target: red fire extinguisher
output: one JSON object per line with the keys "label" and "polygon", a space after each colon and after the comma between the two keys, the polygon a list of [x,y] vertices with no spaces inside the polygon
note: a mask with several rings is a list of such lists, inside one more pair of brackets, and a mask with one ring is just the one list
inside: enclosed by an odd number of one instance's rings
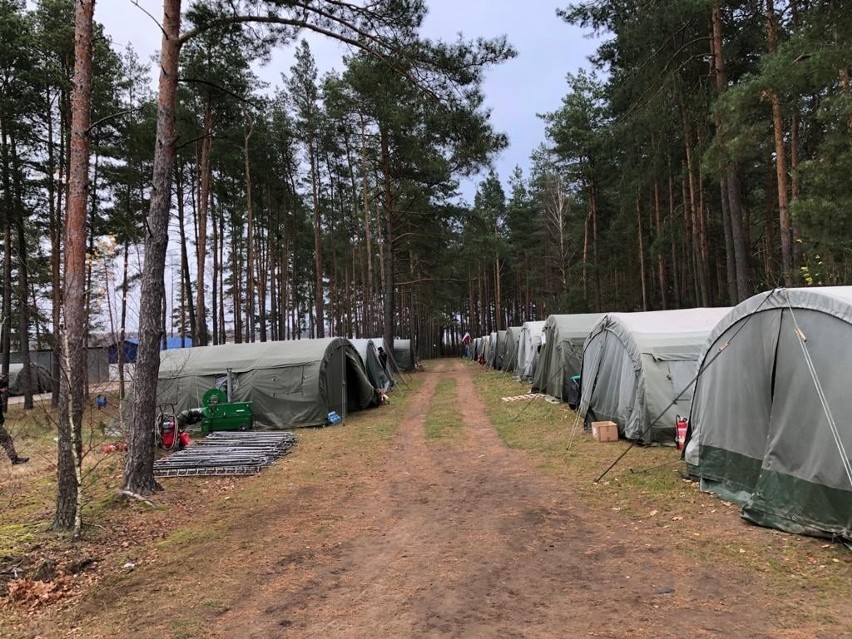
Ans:
{"label": "red fire extinguisher", "polygon": [[688,426],[688,419],[677,414],[676,419],[676,434],[675,441],[677,449],[681,450],[684,448]]}

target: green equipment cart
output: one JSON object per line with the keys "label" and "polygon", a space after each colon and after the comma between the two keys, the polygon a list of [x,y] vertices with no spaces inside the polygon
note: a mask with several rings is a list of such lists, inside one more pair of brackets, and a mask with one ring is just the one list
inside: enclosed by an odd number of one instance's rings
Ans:
{"label": "green equipment cart", "polygon": [[253,428],[253,415],[252,402],[228,402],[226,393],[218,388],[211,388],[203,395],[203,406],[202,410],[201,431],[206,434],[215,431],[245,431]]}

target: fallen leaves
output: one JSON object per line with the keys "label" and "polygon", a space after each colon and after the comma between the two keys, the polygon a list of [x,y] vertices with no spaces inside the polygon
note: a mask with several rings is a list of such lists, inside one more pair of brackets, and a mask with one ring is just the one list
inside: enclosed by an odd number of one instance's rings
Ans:
{"label": "fallen leaves", "polygon": [[10,581],[7,586],[7,597],[10,602],[28,610],[33,611],[42,606],[61,600],[71,588],[74,580],[70,577],[62,575],[48,581],[35,580],[28,577]]}

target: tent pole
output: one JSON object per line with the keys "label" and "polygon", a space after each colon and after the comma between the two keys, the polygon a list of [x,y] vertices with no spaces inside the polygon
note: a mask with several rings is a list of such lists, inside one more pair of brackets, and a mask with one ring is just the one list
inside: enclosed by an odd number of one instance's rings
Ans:
{"label": "tent pole", "polygon": [[346,382],[347,384],[346,375],[346,354],[344,348],[340,348],[339,351],[341,354],[341,372],[342,376],[341,378],[342,382],[341,387],[342,397],[341,410],[342,418],[345,422],[346,416],[347,405],[346,398]]}

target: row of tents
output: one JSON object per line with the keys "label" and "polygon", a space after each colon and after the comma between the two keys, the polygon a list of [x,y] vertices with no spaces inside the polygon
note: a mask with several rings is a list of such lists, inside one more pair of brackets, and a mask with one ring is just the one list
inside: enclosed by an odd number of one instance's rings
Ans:
{"label": "row of tents", "polygon": [[852,448],[852,393],[848,387],[852,374],[852,286],[767,290],[731,308],[703,308],[668,311],[550,316],[544,323],[530,322],[471,341],[469,355],[481,363],[512,373],[536,391],[567,401],[585,421],[610,420],[617,424],[621,437],[643,444],[672,442],[678,417],[690,418],[684,459],[691,474],[699,479],[702,488],[741,505],[745,519],[790,532],[852,540],[852,466],[848,453]]}
{"label": "row of tents", "polygon": [[232,402],[252,402],[255,423],[262,429],[286,429],[327,424],[331,411],[344,418],[349,413],[377,406],[399,377],[399,373],[414,371],[416,358],[411,340],[394,340],[392,349],[384,348],[382,339],[323,338],[219,345],[161,351],[156,403],[162,409],[177,412],[201,406],[204,394],[212,387],[228,388]]}

